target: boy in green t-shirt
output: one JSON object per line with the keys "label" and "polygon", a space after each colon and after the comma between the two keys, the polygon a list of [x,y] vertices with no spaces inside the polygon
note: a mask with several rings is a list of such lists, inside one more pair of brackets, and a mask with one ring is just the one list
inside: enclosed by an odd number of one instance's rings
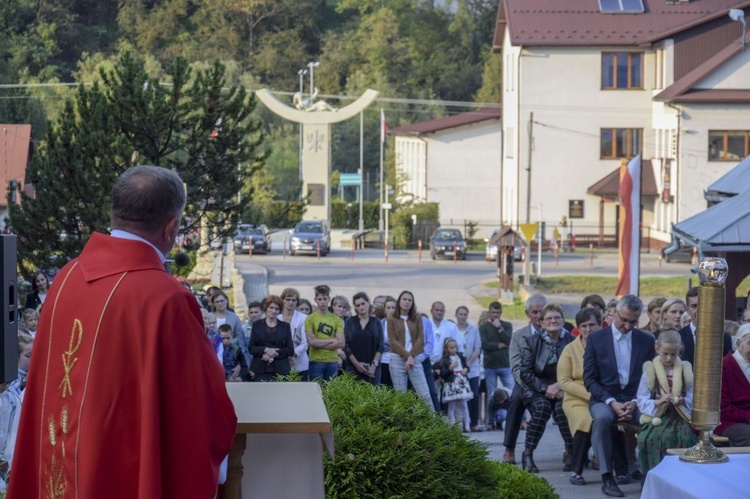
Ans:
{"label": "boy in green t-shirt", "polygon": [[325,284],[314,287],[317,310],[308,316],[305,322],[305,330],[309,348],[309,357],[310,361],[308,373],[310,381],[321,379],[325,381],[335,376],[339,370],[337,349],[344,347],[345,342],[343,332],[344,328],[342,320],[328,310],[330,294],[330,288]]}

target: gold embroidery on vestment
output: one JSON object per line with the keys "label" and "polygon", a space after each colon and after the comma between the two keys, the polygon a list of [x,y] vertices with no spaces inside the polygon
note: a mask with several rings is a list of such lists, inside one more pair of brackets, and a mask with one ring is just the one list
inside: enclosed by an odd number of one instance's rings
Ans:
{"label": "gold embroidery on vestment", "polygon": [[66,455],[65,444],[65,437],[69,428],[68,421],[69,415],[68,406],[63,406],[60,418],[60,428],[64,436],[59,440],[60,444],[60,451],[61,459],[57,460],[57,426],[55,422],[54,417],[50,416],[48,423],[49,441],[52,446],[52,450],[51,463],[49,469],[49,474],[45,485],[48,499],[56,499],[64,496],[67,486],[67,482],[64,469],[64,463]]}
{"label": "gold embroidery on vestment", "polygon": [[70,373],[79,359],[72,356],[77,352],[81,345],[83,332],[81,321],[78,319],[74,319],[73,330],[72,329],[69,345],[69,349],[63,353],[62,358],[64,370],[64,374],[63,379],[58,387],[58,390],[62,389],[62,397],[66,398],[67,394],[72,395],[72,388],[70,378]]}

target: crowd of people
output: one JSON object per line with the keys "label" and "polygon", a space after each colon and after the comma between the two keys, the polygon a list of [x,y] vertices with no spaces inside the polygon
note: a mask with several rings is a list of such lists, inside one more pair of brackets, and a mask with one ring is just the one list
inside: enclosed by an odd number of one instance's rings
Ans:
{"label": "crowd of people", "polygon": [[[445,303],[434,302],[427,313],[419,313],[412,293],[406,290],[397,297],[378,296],[371,302],[365,293],[357,293],[350,302],[344,295],[331,297],[329,286],[314,287],[314,307],[293,288],[284,289],[281,300],[275,296],[249,306],[256,318],[274,301],[283,301],[285,341],[268,345],[263,338],[253,339],[256,329],[268,326],[258,317],[246,325],[247,344],[254,345],[249,357],[268,354],[267,348],[277,348],[305,381],[325,380],[347,371],[364,381],[402,391],[410,388],[425,402],[467,431],[504,430],[505,462],[516,464],[515,446],[521,429],[526,429],[520,466],[531,472],[538,472],[533,453],[552,418],[565,445],[564,470],[570,472],[570,484],[585,485],[584,470],[587,466],[600,470],[604,494],[621,497],[620,485],[642,479],[662,460],[668,448],[693,446],[698,438],[690,424],[693,387],[692,363],[694,359],[698,288],[691,288],[684,298],[655,298],[645,306],[635,295],[607,302],[598,294],[585,297],[573,323],[566,322],[562,308],[541,295],[530,296],[525,305],[529,323],[515,332],[511,323],[502,320],[502,304],[493,301],[474,325],[469,322],[468,307],[458,306],[453,320],[446,319]],[[741,326],[728,320],[724,337],[724,383],[722,387],[722,424],[715,433],[728,435],[731,445],[747,445],[750,426],[750,322]],[[252,362],[262,371],[271,360],[264,358]],[[251,369],[241,380],[258,379],[258,373]],[[229,381],[239,379],[231,374],[232,365],[225,364]],[[286,367],[275,372],[286,375]]]}
{"label": "crowd of people", "polygon": [[[604,495],[623,497],[619,485],[644,478],[663,458],[668,448],[692,446],[698,441],[691,420],[698,287],[690,289],[684,298],[656,298],[645,305],[632,294],[606,303],[598,294],[585,297],[573,323],[566,322],[562,307],[534,294],[525,303],[528,324],[514,332],[512,323],[502,320],[502,304],[493,301],[473,325],[466,306],[458,306],[453,319],[446,319],[446,304],[434,301],[427,313],[420,313],[412,293],[404,290],[398,297],[378,296],[371,301],[362,291],[352,297],[332,296],[328,285],[314,287],[312,303],[302,298],[298,289],[290,288],[247,306],[249,319],[244,325],[229,303],[228,295],[217,287],[207,288],[201,309],[206,333],[229,382],[274,381],[293,373],[304,381],[325,381],[345,371],[365,382],[403,392],[411,388],[424,402],[466,431],[504,430],[505,462],[516,464],[515,446],[521,430],[526,429],[520,466],[532,473],[539,472],[533,456],[551,418],[555,422],[565,447],[563,462],[571,484],[585,486],[584,469],[589,466],[600,471]],[[740,325],[728,321],[724,339],[724,363],[721,405],[721,425],[716,431],[737,446],[750,445],[750,311]],[[21,319],[18,340],[18,379],[2,387],[0,402],[0,479],[8,480],[36,327],[49,283],[44,273],[38,273]],[[647,321],[638,329],[644,309]]]}

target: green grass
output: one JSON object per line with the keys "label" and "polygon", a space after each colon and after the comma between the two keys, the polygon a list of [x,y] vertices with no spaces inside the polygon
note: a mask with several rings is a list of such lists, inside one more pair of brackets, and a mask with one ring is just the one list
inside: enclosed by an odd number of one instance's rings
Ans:
{"label": "green grass", "polygon": [[[617,277],[587,276],[558,276],[533,280],[535,289],[542,293],[551,294],[573,293],[610,295],[614,294],[617,284]],[[640,295],[645,296],[683,296],[688,288],[688,279],[692,278],[692,286],[698,285],[698,278],[695,274],[675,277],[656,277],[642,278],[640,282]],[[486,287],[496,289],[498,285],[496,280],[485,283]],[[743,285],[750,289],[750,279],[746,279]]]}

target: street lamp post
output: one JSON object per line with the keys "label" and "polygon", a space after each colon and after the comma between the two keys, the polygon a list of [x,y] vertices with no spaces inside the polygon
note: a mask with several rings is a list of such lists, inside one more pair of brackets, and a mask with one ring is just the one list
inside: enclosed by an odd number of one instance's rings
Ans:
{"label": "street lamp post", "polygon": [[309,69],[310,75],[310,93],[311,99],[313,98],[314,90],[314,68],[318,67],[321,63],[316,61],[317,62],[310,62],[306,65]]}
{"label": "street lamp post", "polygon": [[[303,179],[303,125],[301,122],[299,125],[299,171],[298,175],[300,183]],[[300,104],[303,100],[304,96],[304,77],[308,72],[307,68],[298,70],[299,82]],[[300,191],[300,197],[302,197],[302,191]]]}

